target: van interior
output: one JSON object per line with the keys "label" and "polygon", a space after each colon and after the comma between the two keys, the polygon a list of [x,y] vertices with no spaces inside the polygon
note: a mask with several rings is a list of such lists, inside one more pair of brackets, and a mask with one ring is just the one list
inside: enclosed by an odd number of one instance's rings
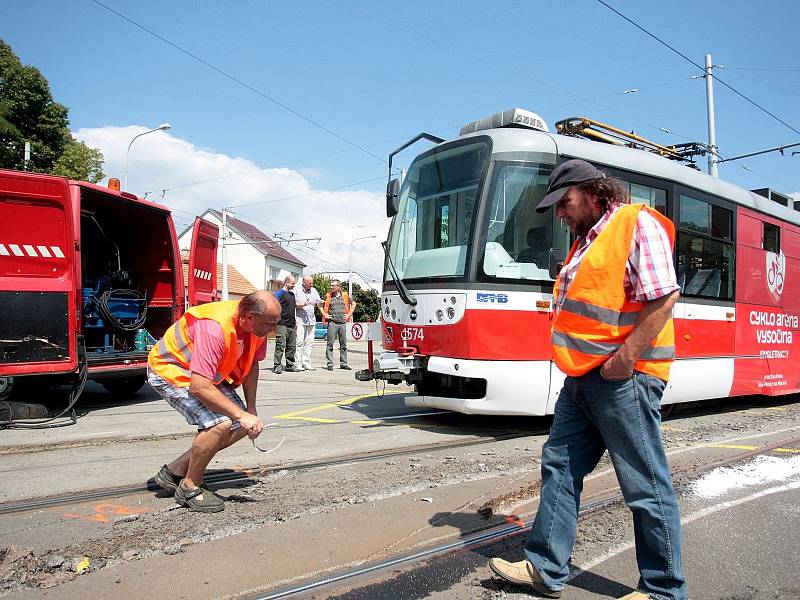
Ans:
{"label": "van interior", "polygon": [[82,307],[81,324],[89,364],[117,363],[124,358],[141,359],[172,323],[177,313],[175,294],[177,282],[174,246],[168,211],[84,187],[80,187],[80,231]]}

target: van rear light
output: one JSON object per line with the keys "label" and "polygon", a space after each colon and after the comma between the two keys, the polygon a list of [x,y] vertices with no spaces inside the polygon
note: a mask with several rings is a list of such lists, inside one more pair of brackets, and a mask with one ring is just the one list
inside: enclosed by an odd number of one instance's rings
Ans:
{"label": "van rear light", "polygon": [[109,178],[108,183],[108,188],[116,191],[120,191],[121,186],[120,184],[120,180],[117,178]]}

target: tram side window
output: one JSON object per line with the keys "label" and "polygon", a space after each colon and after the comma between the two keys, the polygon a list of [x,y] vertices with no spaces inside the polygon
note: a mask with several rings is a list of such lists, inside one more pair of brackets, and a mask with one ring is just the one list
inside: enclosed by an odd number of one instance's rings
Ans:
{"label": "tram side window", "polygon": [[768,223],[764,223],[762,247],[765,250],[777,254],[780,252],[780,228],[776,225]]}
{"label": "tram side window", "polygon": [[732,300],[733,296],[733,244],[732,233],[733,215],[732,211],[686,195],[680,195],[680,215],[678,235],[678,258],[677,273],[682,295]]}
{"label": "tram side window", "polygon": [[656,210],[666,216],[666,190],[639,184],[624,182],[627,186],[631,197],[631,204],[642,203]]}

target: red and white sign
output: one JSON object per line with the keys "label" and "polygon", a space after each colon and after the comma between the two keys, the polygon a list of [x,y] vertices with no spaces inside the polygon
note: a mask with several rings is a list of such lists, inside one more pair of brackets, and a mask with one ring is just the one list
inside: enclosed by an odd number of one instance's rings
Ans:
{"label": "red and white sign", "polygon": [[364,336],[364,329],[361,323],[353,323],[351,326],[351,336],[353,340],[360,341]]}
{"label": "red and white sign", "polygon": [[783,291],[786,271],[786,258],[782,250],[779,255],[771,252],[766,252],[766,281],[768,289],[776,298],[780,297]]}

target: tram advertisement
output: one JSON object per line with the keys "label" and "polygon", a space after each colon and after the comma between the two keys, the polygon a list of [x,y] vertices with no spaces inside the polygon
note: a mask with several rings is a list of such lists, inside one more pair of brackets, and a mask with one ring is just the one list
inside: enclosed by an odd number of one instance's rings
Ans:
{"label": "tram advertisement", "polygon": [[778,395],[797,388],[800,375],[800,319],[797,314],[788,313],[781,308],[761,305],[741,304],[737,306],[736,361],[732,393],[760,393],[770,395]]}

